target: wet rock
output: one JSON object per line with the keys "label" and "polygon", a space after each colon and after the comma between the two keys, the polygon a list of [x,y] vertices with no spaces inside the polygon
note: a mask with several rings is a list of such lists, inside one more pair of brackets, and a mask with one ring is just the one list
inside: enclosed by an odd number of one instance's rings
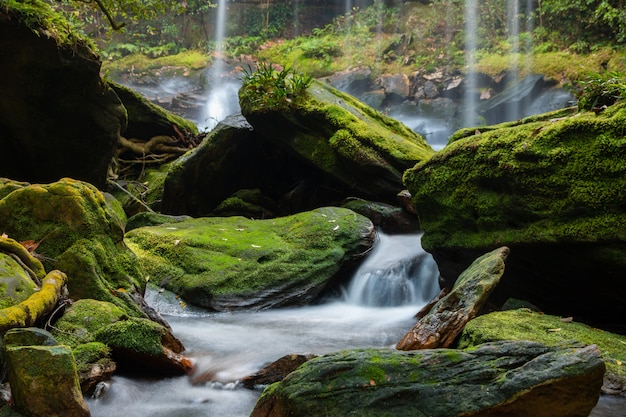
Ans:
{"label": "wet rock", "polygon": [[258,385],[268,385],[282,380],[301,365],[317,355],[308,355],[290,354],[282,357],[276,361],[264,367],[254,374],[242,379],[241,382],[245,387],[251,389]]}
{"label": "wet rock", "polygon": [[581,318],[605,328],[625,328],[626,260],[622,255],[626,250],[626,236],[623,232],[626,219],[624,212],[626,180],[622,174],[626,168],[626,148],[623,144],[622,126],[626,123],[626,105],[614,105],[600,114],[591,113],[531,118],[524,121],[496,126],[486,131],[466,130],[470,136],[453,141],[437,155],[407,171],[404,178],[418,211],[423,232],[422,245],[437,261],[445,286],[450,286],[463,270],[479,256],[503,245],[512,249],[505,274],[492,298],[495,303],[514,298],[527,300],[548,313]]}
{"label": "wet rock", "polygon": [[276,219],[252,220],[241,217],[213,218],[202,218],[170,224],[136,229],[126,234],[126,240],[138,257],[150,277],[181,297],[188,303],[213,310],[258,309],[291,305],[304,305],[310,303],[327,287],[345,277],[347,269],[372,246],[375,233],[371,220],[348,209],[327,207]]}
{"label": "wet rock", "polygon": [[399,233],[411,233],[419,230],[419,223],[416,216],[399,207],[384,203],[376,202],[372,202],[360,199],[352,198],[342,203],[342,207],[350,209],[370,219],[374,225],[378,227],[383,231],[390,234]]}
{"label": "wet rock", "polygon": [[283,381],[266,388],[252,412],[251,417],[290,417],[399,415],[408,416],[424,415],[424,409],[430,417],[485,417],[508,416],[565,417],[587,417],[598,400],[605,366],[597,348],[593,346],[570,345],[551,347],[528,341],[507,341],[484,344],[469,350],[436,349],[405,352],[373,349],[341,351],[312,359],[287,376]]}
{"label": "wet rock", "polygon": [[345,198],[351,196],[394,204],[397,193],[405,188],[402,183],[402,173],[419,160],[427,159],[435,153],[423,138],[404,125],[379,113],[351,96],[340,92],[322,83],[313,81],[304,94],[277,105],[270,94],[265,95],[255,86],[243,86],[239,93],[242,112],[258,134],[290,153],[300,165],[312,167],[323,178],[332,178],[334,188]]}
{"label": "wet rock", "polygon": [[43,260],[43,264],[48,270],[57,269],[67,274],[69,295],[71,299],[90,298],[112,302],[131,314],[143,316],[128,293],[144,290],[145,282],[142,273],[134,259],[134,254],[123,244],[124,222],[117,209],[109,204],[102,193],[91,184],[66,178],[52,184],[33,184],[13,191],[0,201],[0,229],[16,240],[40,242],[35,251]]}
{"label": "wet rock", "polygon": [[377,84],[384,90],[387,95],[395,95],[400,97],[405,98],[409,96],[409,89],[410,85],[408,76],[405,74],[384,74],[377,80]]}
{"label": "wet rock", "polygon": [[370,67],[361,66],[357,67],[349,68],[345,70],[337,72],[325,78],[325,81],[338,90],[357,96],[359,96],[371,90],[373,84],[370,77],[372,72]]}
{"label": "wet rock", "polygon": [[[10,336],[15,330],[9,330],[6,335],[4,349],[8,370],[8,378],[11,386],[15,409],[27,417],[89,417],[90,413],[80,391],[74,359],[70,347],[58,345],[50,345],[49,340],[52,336],[47,337],[45,345],[28,344],[41,340],[40,329],[34,337]],[[24,329],[18,331],[24,334]]]}
{"label": "wet rock", "polygon": [[429,312],[421,317],[414,327],[409,331],[397,345],[396,348],[402,350],[428,349],[442,347],[450,347],[462,330],[467,322],[474,318],[485,304],[501,278],[505,268],[505,260],[509,253],[508,248],[504,247],[486,254],[479,258],[466,270],[459,277],[451,291],[434,304]]}
{"label": "wet rock", "polygon": [[480,316],[470,321],[465,327],[459,339],[459,348],[466,348],[479,345],[487,342],[507,340],[529,340],[549,345],[556,345],[573,340],[583,343],[597,345],[601,353],[606,366],[606,371],[602,388],[602,394],[621,395],[626,394],[626,337],[590,327],[584,324],[573,321],[571,317],[559,317],[537,313],[527,309],[518,309],[509,311],[495,312]]}
{"label": "wet rock", "polygon": [[[34,6],[29,3],[13,2],[3,8],[0,25],[0,53],[3,57],[0,66],[0,123],[3,133],[0,139],[0,175],[18,180],[33,182],[52,182],[64,177],[80,179],[102,188],[105,184],[108,166],[118,144],[119,136],[127,121],[126,111],[118,97],[99,76],[101,63],[97,54],[81,36],[71,31],[71,25],[55,14],[47,3],[37,1]],[[36,19],[31,18],[32,13],[48,17]],[[34,13],[29,7],[34,7],[38,10]]]}

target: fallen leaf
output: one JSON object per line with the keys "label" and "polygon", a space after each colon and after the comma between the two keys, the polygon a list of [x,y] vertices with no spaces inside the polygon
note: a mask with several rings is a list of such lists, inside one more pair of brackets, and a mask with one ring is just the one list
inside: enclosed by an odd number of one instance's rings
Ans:
{"label": "fallen leaf", "polygon": [[573,317],[567,317],[565,318],[561,318],[560,321],[566,323],[572,322],[573,321]]}
{"label": "fallen leaf", "polygon": [[174,242],[174,246],[177,246],[180,242],[181,240],[180,239],[176,239]]}
{"label": "fallen leaf", "polygon": [[559,332],[563,329],[559,328],[555,328],[551,329],[547,329],[546,332]]}
{"label": "fallen leaf", "polygon": [[334,231],[338,230],[340,226],[338,225],[333,228]]}
{"label": "fallen leaf", "polygon": [[616,364],[619,366],[622,366],[622,362],[620,360],[616,360]]}
{"label": "fallen leaf", "polygon": [[261,248],[261,246],[253,244],[250,245],[254,248]]}

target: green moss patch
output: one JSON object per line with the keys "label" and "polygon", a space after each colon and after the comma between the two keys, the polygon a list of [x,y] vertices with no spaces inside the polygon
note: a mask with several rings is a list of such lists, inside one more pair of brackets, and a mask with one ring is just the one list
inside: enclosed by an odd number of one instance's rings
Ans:
{"label": "green moss patch", "polygon": [[349,210],[338,208],[324,208],[283,218],[267,220],[252,220],[241,217],[195,219],[164,225],[135,229],[127,234],[126,239],[144,266],[152,282],[160,283],[170,290],[203,307],[215,308],[210,299],[222,296],[226,301],[231,297],[255,298],[255,293],[274,290],[283,287],[313,287],[321,285],[339,271],[341,266],[362,250],[363,236],[372,226],[368,219]]}
{"label": "green moss patch", "polygon": [[597,345],[600,350],[606,365],[605,387],[609,385],[615,390],[622,392],[626,391],[626,337],[593,328],[581,323],[574,322],[551,315],[536,313],[526,309],[520,309],[493,313],[478,317],[468,323],[462,333],[459,343],[459,348],[466,348],[479,345],[486,342],[508,340],[530,340],[549,345],[557,345],[571,341]]}

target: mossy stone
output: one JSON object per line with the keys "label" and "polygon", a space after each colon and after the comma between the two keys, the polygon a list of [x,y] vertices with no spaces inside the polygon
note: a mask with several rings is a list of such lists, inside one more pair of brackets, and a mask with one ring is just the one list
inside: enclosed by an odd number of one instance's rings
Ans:
{"label": "mossy stone", "polygon": [[132,230],[126,237],[129,246],[134,250],[152,281],[182,296],[187,302],[206,308],[220,310],[243,308],[261,308],[310,302],[341,269],[355,259],[373,243],[373,226],[368,219],[348,209],[328,207],[285,217],[265,220],[252,220],[241,217],[213,218],[201,218]]}
{"label": "mossy stone", "polygon": [[477,317],[468,323],[461,334],[459,342],[459,348],[467,348],[488,342],[506,340],[530,340],[549,345],[556,345],[572,340],[587,344],[593,344],[598,346],[606,366],[605,383],[603,388],[605,392],[624,394],[626,390],[626,337],[616,334],[596,329],[584,324],[571,321],[571,318],[565,318],[544,314],[537,313],[527,309],[511,310],[491,313]]}
{"label": "mossy stone", "polygon": [[27,299],[35,290],[35,284],[28,274],[17,261],[7,254],[0,252],[0,309],[11,306]]}

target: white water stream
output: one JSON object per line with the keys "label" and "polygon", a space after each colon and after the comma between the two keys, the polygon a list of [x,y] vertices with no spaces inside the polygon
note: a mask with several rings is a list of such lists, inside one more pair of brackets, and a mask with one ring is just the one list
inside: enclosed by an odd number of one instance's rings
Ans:
{"label": "white water stream", "polygon": [[[166,297],[154,291],[148,294],[147,301],[164,316],[188,350],[184,353],[196,362],[197,370],[193,375],[161,380],[141,380],[117,376],[112,379],[105,394],[97,399],[87,399],[93,417],[200,417],[204,416],[235,417],[248,417],[261,391],[246,390],[236,381],[287,354],[321,354],[344,349],[364,347],[392,347],[415,323],[414,315],[438,292],[438,271],[432,257],[421,249],[420,236],[415,234],[390,236],[381,234],[377,246],[355,274],[344,298],[331,301],[323,305],[256,312],[241,312],[210,314],[189,307],[183,308],[171,297]],[[211,382],[191,383],[197,379],[207,379],[209,375]]]}

